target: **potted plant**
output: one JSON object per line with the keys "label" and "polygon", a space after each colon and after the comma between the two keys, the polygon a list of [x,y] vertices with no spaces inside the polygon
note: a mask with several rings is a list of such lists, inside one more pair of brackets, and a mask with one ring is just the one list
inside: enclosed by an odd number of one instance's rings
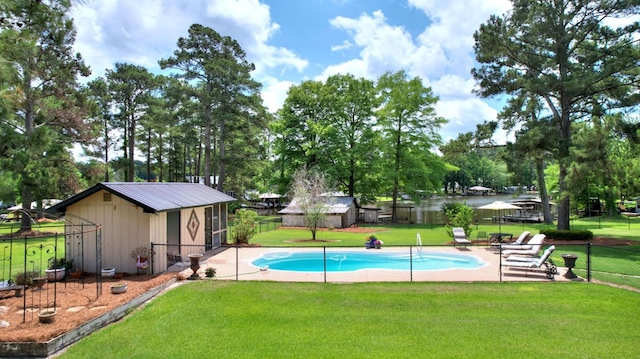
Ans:
{"label": "potted plant", "polygon": [[122,282],[118,282],[111,285],[111,292],[114,294],[118,294],[126,292],[128,288],[128,286],[127,284]]}
{"label": "potted plant", "polygon": [[377,239],[374,234],[370,234],[370,235],[366,237],[365,243],[365,247],[368,249],[373,248],[375,247],[375,243],[377,240]]}
{"label": "potted plant", "polygon": [[63,258],[53,258],[49,260],[49,267],[45,271],[46,276],[48,281],[50,282],[63,280],[66,274],[66,269],[67,261]]}
{"label": "potted plant", "polygon": [[215,277],[216,271],[216,269],[212,267],[209,267],[205,269],[205,276],[208,277]]}
{"label": "potted plant", "polygon": [[63,266],[65,269],[65,276],[69,277],[71,273],[73,268],[73,264],[74,260],[73,259],[69,259],[64,261]]}
{"label": "potted plant", "polygon": [[376,249],[380,249],[382,244],[384,243],[380,240],[377,240],[377,238],[374,242],[375,247]]}
{"label": "potted plant", "polygon": [[82,270],[80,269],[75,269],[77,270],[73,270],[69,273],[69,277],[72,279],[80,279],[82,276]]}

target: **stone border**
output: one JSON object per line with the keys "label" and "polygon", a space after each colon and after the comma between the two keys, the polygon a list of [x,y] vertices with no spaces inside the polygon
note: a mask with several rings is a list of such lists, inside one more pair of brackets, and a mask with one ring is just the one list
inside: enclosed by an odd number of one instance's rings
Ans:
{"label": "stone border", "polygon": [[148,291],[128,302],[101,316],[83,324],[49,341],[40,343],[36,342],[0,342],[0,357],[5,358],[45,358],[63,349],[106,325],[117,321],[124,317],[131,309],[135,309],[175,283],[177,279],[174,278]]}

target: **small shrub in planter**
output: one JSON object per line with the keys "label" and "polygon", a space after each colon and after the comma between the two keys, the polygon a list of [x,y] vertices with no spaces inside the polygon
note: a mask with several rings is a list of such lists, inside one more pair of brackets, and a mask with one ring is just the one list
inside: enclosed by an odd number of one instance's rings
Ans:
{"label": "small shrub in planter", "polygon": [[29,286],[33,284],[33,279],[39,277],[40,277],[40,275],[39,271],[29,271],[25,272],[21,272],[17,273],[14,277],[13,283],[16,285],[27,285]]}
{"label": "small shrub in planter", "polygon": [[64,263],[65,265],[66,261],[64,258],[51,258],[50,260],[49,258],[48,268],[46,269],[60,269],[65,268]]}

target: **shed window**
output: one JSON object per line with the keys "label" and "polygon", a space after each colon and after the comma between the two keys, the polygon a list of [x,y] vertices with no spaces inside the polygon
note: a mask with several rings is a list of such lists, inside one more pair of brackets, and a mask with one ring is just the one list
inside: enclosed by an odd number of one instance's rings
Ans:
{"label": "shed window", "polygon": [[111,193],[109,192],[104,192],[103,195],[103,201],[106,202],[111,202]]}

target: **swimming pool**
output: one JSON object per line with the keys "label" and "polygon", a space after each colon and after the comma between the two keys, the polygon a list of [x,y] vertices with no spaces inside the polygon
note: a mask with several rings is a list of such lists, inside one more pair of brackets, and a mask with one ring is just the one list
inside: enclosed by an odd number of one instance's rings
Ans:
{"label": "swimming pool", "polygon": [[320,251],[311,251],[309,252],[278,252],[266,253],[250,262],[253,266],[264,269],[303,272],[343,272],[373,269],[428,271],[455,269],[477,269],[488,265],[477,257],[471,255],[430,252],[415,253],[411,254],[407,252],[339,251],[333,251],[324,253]]}

